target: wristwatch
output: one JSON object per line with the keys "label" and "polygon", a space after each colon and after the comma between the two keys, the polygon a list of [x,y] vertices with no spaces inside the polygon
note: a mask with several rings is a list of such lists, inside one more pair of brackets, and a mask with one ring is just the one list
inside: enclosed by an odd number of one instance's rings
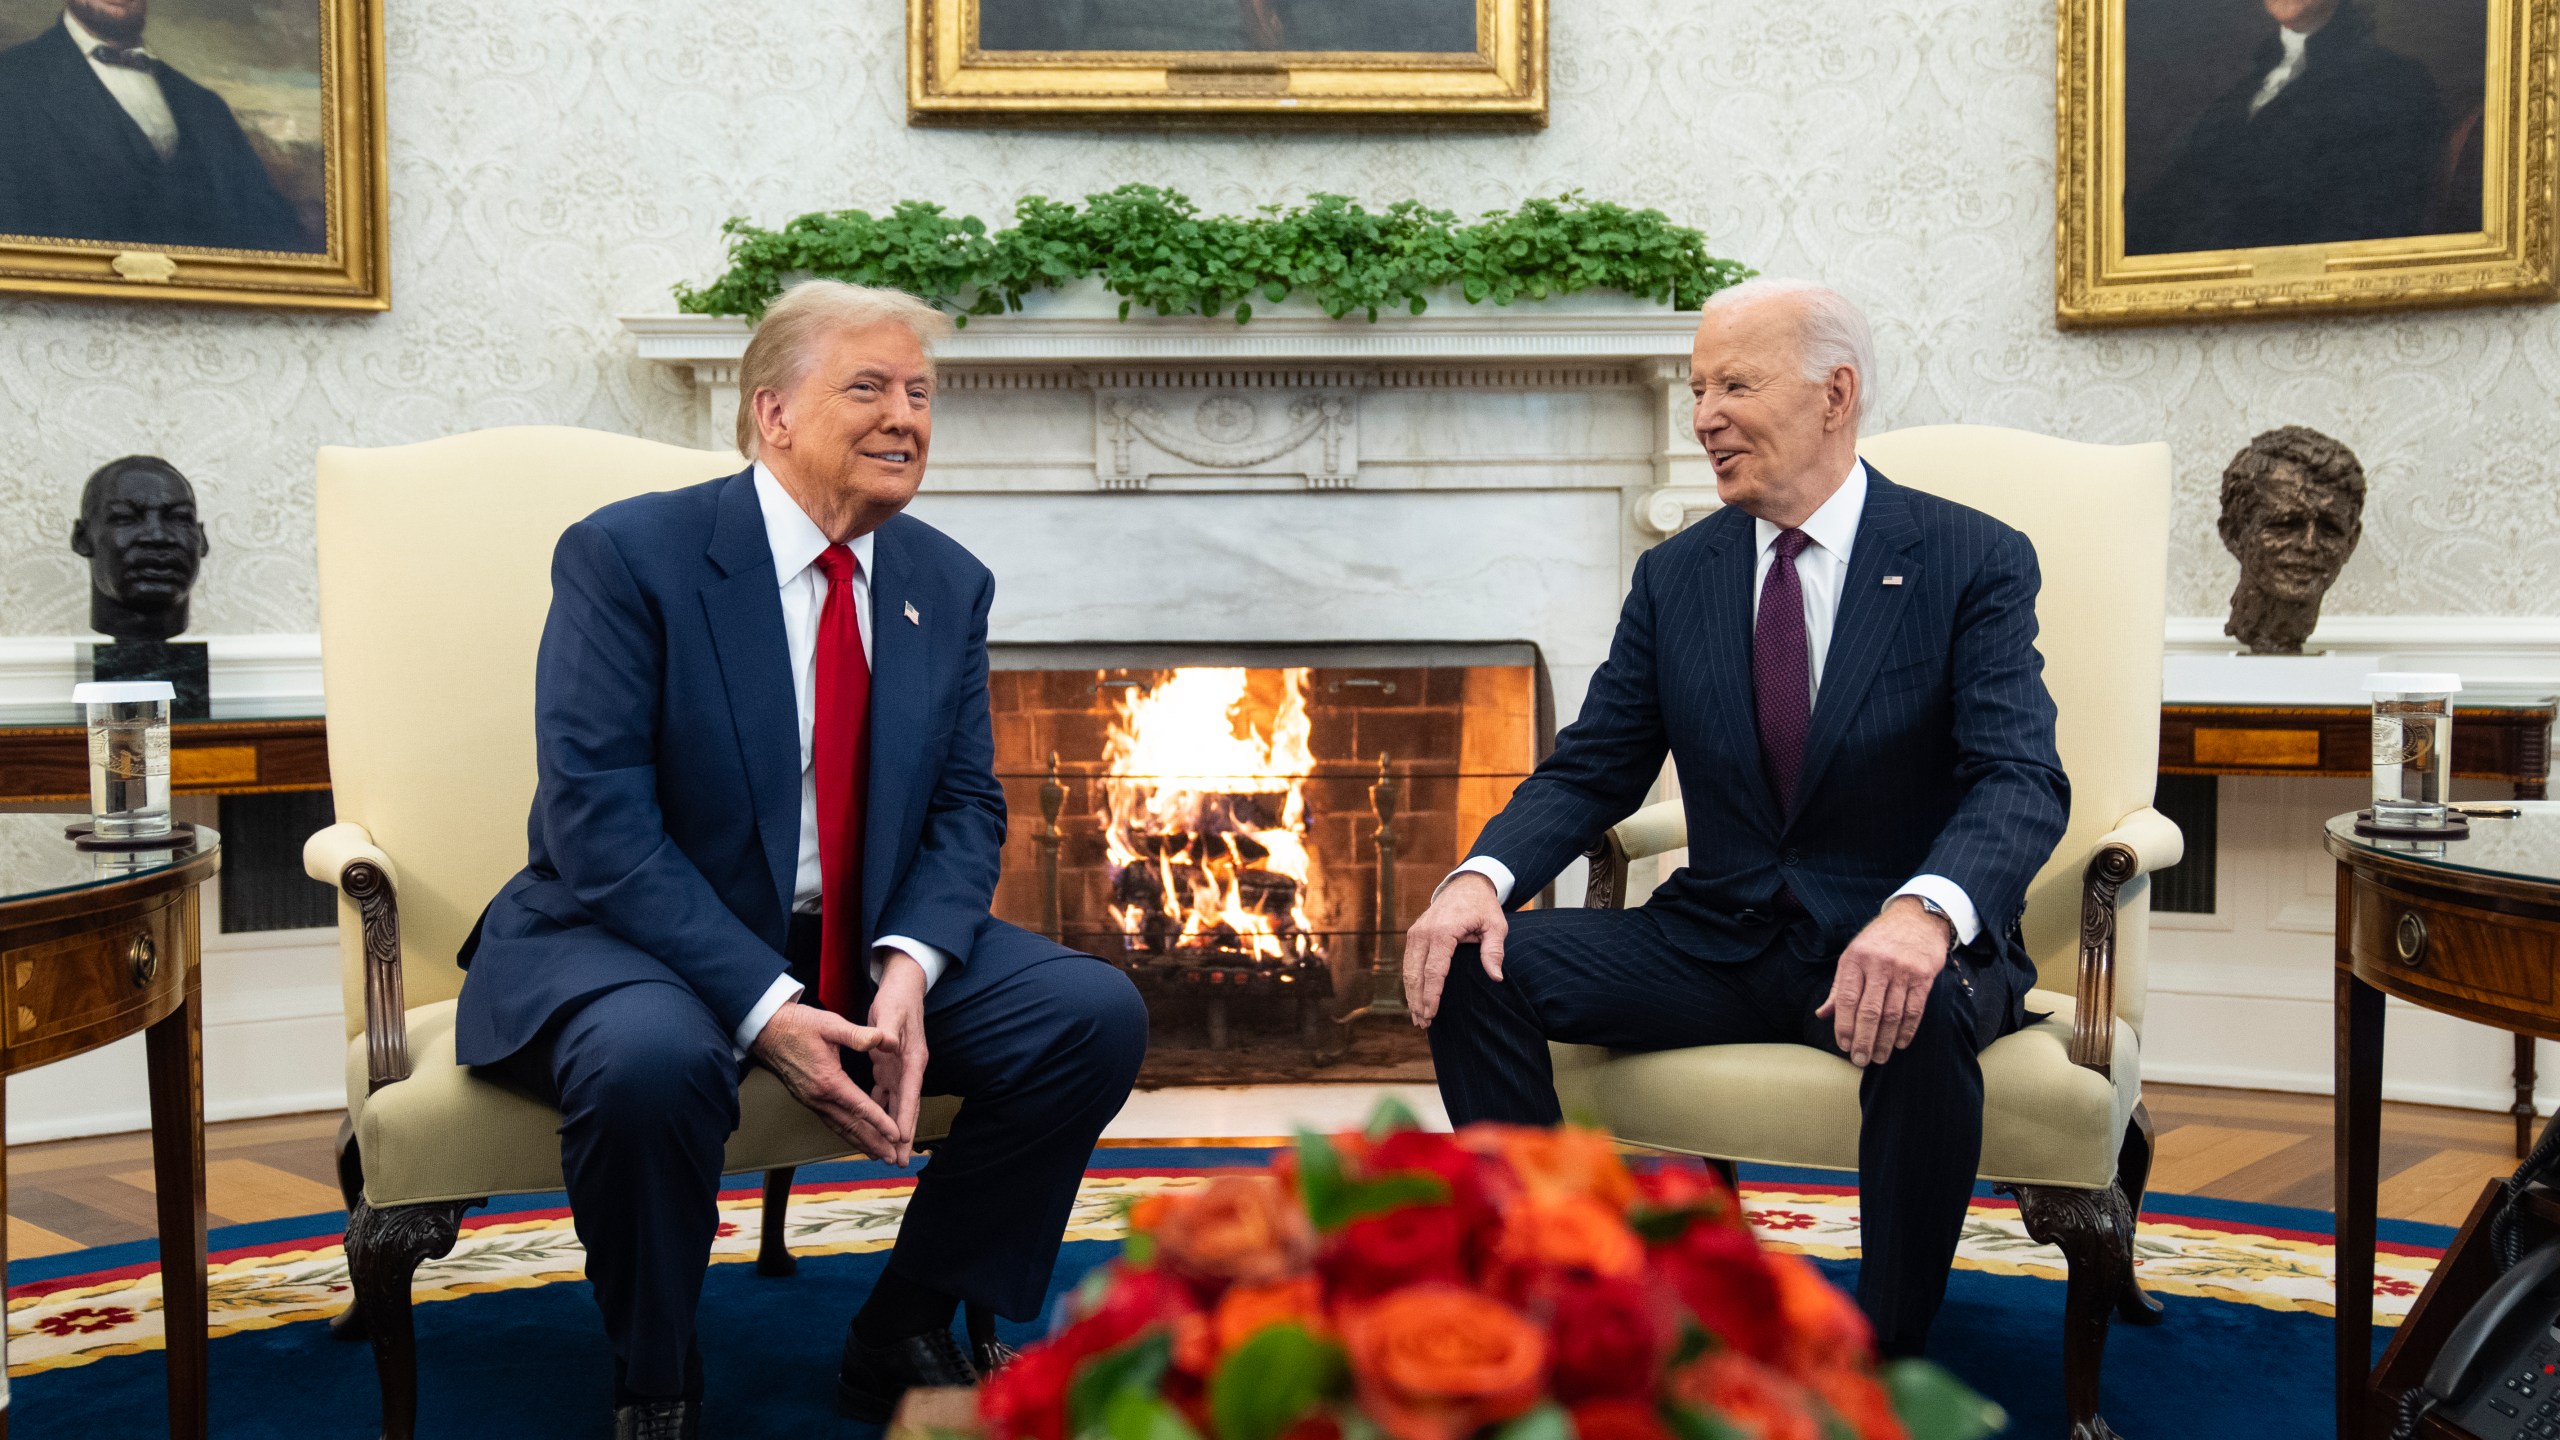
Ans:
{"label": "wristwatch", "polygon": [[1948,929],[1949,945],[1950,951],[1956,948],[1957,936],[1957,928],[1951,915],[1944,907],[1930,897],[1922,894],[1911,893],[1911,898],[1917,899],[1927,913],[1946,922]]}

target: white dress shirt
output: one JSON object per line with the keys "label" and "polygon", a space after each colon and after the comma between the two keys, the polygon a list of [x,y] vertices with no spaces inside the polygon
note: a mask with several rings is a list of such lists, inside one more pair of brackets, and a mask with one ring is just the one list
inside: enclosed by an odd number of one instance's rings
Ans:
{"label": "white dress shirt", "polygon": [[2279,63],[2267,74],[2251,101],[2249,113],[2251,120],[2302,72],[2306,59],[2308,34],[2281,26],[2278,32],[2282,53]]}
{"label": "white dress shirt", "polygon": [[[822,887],[814,765],[816,642],[829,582],[814,562],[831,543],[762,462],[754,466],[754,483],[775,566],[795,694],[801,780],[799,837],[793,906],[795,913],[814,914],[821,908]],[[871,579],[874,536],[866,533],[846,543],[857,563],[851,583],[858,628],[867,659],[873,639]],[[949,968],[953,957],[937,947],[904,935],[883,935],[876,943],[870,969],[875,983],[881,973],[884,950],[904,951],[922,966],[928,991]],[[776,1011],[802,994],[802,985],[786,974],[778,979],[740,1025],[734,1039],[742,1052],[748,1048]]]}
{"label": "white dress shirt", "polygon": [[[1804,607],[1810,666],[1809,710],[1818,697],[1845,580],[1869,488],[1867,468],[1857,461],[1837,490],[1799,527],[1811,542],[1800,551],[1795,562]],[[1970,943],[1980,931],[1977,911],[1962,887],[1944,876],[1924,874],[1913,877],[1893,895],[1916,895],[1934,902],[1949,915],[1958,943]],[[1769,521],[1754,518],[1757,552],[1752,594],[1755,626],[1761,592],[1776,555],[1775,545],[1783,529]],[[1502,902],[1508,904],[1516,879],[1505,865],[1488,855],[1468,859],[1450,878],[1472,871],[1488,877]]]}
{"label": "white dress shirt", "polygon": [[178,127],[156,73],[99,61],[93,51],[105,43],[66,9],[62,17],[63,26],[84,59],[113,98],[132,119],[164,162],[173,155],[179,140]]}

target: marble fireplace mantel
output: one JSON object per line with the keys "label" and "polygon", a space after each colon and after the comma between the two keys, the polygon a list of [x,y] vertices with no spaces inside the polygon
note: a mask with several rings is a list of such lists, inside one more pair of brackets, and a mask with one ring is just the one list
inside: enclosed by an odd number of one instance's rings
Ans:
{"label": "marble fireplace mantel", "polygon": [[[1120,644],[1534,642],[1548,671],[1557,715],[1571,717],[1608,643],[1635,559],[1714,504],[1713,477],[1690,431],[1686,364],[1697,317],[1608,295],[1505,307],[1438,305],[1423,315],[1339,321],[1282,307],[1250,322],[1142,316],[1123,323],[1099,291],[1043,298],[1031,313],[975,319],[942,348],[931,467],[913,512],[966,543],[998,576],[990,638],[1007,642]],[[687,373],[700,393],[698,444],[730,444],[746,325],[729,317],[627,317],[640,356]]]}

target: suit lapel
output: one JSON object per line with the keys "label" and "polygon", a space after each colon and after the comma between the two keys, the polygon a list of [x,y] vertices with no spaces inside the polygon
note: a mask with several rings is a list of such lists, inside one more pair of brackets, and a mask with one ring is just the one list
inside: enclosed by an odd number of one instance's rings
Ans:
{"label": "suit lapel", "polygon": [[[1699,673],[1705,677],[1743,676],[1740,686],[1709,681],[1706,707],[1729,752],[1750,757],[1756,768],[1758,755],[1757,722],[1751,685],[1753,612],[1752,585],[1756,561],[1755,528],[1749,516],[1729,506],[1704,523],[1716,527],[1707,535],[1703,627],[1707,663]],[[1670,643],[1670,636],[1657,636],[1657,647]]]}
{"label": "suit lapel", "polygon": [[[1920,566],[1914,551],[1920,537],[1903,491],[1870,466],[1868,493],[1834,619],[1833,630],[1804,753],[1796,795],[1798,812],[1817,786],[1822,771],[1837,750],[1898,629],[1908,596],[1917,588]],[[1887,574],[1902,576],[1902,584],[1884,585]]]}
{"label": "suit lapel", "polygon": [[720,493],[707,557],[725,576],[700,590],[739,743],[759,834],[782,911],[790,911],[797,869],[800,799],[797,702],[772,555],[750,470],[727,480]]}
{"label": "suit lapel", "polygon": [[876,532],[873,543],[870,752],[869,777],[864,803],[863,902],[866,935],[874,935],[896,871],[904,820],[916,786],[931,693],[931,658],[922,621],[941,617],[921,615],[917,624],[906,619],[905,607],[917,597],[919,577],[901,524],[894,519]]}

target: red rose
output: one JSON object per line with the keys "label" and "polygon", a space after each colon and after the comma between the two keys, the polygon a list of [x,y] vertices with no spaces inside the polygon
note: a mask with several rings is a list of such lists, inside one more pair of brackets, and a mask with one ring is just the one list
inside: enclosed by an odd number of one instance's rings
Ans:
{"label": "red rose", "polygon": [[1742,1209],[1733,1193],[1714,1172],[1702,1166],[1666,1163],[1637,1172],[1636,1179],[1638,1195],[1636,1205],[1641,1210],[1694,1215],[1719,1223],[1737,1226],[1745,1224]]}
{"label": "red rose", "polygon": [[1575,1275],[1559,1276],[1544,1296],[1550,1340],[1551,1387],[1556,1399],[1568,1406],[1607,1398],[1641,1399],[1650,1395],[1671,1339],[1666,1305],[1635,1281]]}
{"label": "red rose", "polygon": [[1789,1336],[1787,1348],[1788,1367],[1801,1378],[1828,1369],[1864,1369],[1873,1363],[1873,1344],[1870,1323],[1855,1302],[1809,1261],[1792,1255],[1769,1255],[1764,1258],[1776,1285]]}
{"label": "red rose", "polygon": [[1577,1440],[1673,1440],[1654,1405],[1647,1401],[1624,1399],[1604,1399],[1573,1406],[1570,1412]]}
{"label": "red rose", "polygon": [[1451,1134],[1405,1130],[1391,1135],[1370,1148],[1361,1161],[1362,1173],[1371,1178],[1392,1173],[1422,1173],[1438,1178],[1450,1188],[1450,1200],[1468,1239],[1470,1264],[1476,1263],[1499,1222],[1495,1177],[1498,1165],[1460,1146]]}
{"label": "red rose", "polygon": [[1822,1440],[1823,1429],[1813,1399],[1801,1386],[1770,1368],[1730,1350],[1708,1352],[1670,1376],[1667,1389],[1674,1400],[1698,1407],[1750,1440]]}
{"label": "red rose", "polygon": [[1184,1285],[1157,1269],[1127,1269],[1115,1264],[1110,1271],[1110,1282],[1093,1309],[1060,1332],[1042,1349],[1060,1352],[1070,1365],[1124,1343],[1153,1326],[1169,1323],[1195,1309]]}
{"label": "red rose", "polygon": [[1466,1281],[1466,1231],[1457,1211],[1449,1205],[1410,1205],[1350,1222],[1330,1242],[1321,1267],[1330,1293],[1337,1302],[1372,1297],[1416,1283],[1435,1281],[1462,1286]]}
{"label": "red rose", "polygon": [[979,1394],[979,1409],[990,1436],[998,1440],[1064,1440],[1067,1395],[1078,1359],[1053,1343],[1030,1347],[988,1379]]}
{"label": "red rose", "polygon": [[1745,1229],[1694,1223],[1676,1240],[1656,1248],[1653,1258],[1683,1303],[1711,1334],[1735,1349],[1762,1361],[1777,1362],[1785,1352],[1787,1335],[1777,1284],[1754,1237]]}

